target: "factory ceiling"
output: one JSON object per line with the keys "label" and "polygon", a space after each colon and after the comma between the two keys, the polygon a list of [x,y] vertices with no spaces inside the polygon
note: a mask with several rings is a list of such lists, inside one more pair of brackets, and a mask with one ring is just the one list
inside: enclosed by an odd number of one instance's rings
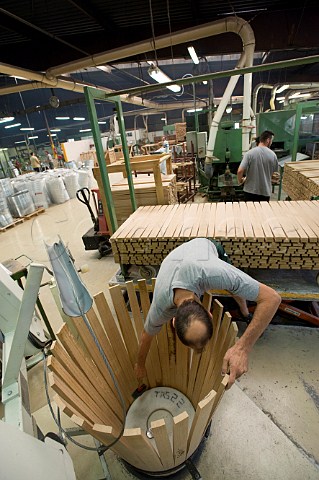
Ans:
{"label": "factory ceiling", "polygon": [[[0,29],[1,61],[34,70],[46,70],[50,67],[101,52],[186,28],[190,28],[232,15],[242,17],[250,23],[256,38],[256,51],[294,50],[318,48],[318,2],[314,0],[295,2],[288,1],[252,0],[215,1],[209,0],[121,0],[113,2],[102,0],[55,0],[51,2],[44,0],[2,0],[0,10]],[[240,52],[242,47],[239,39],[231,33],[222,37],[212,37],[196,42],[197,50],[203,56]],[[186,57],[185,45],[180,45],[157,52],[158,58],[182,57]],[[145,55],[140,55],[131,60],[145,60]]]}
{"label": "factory ceiling", "polygon": [[[147,60],[157,61],[162,69],[173,79],[181,78],[185,75],[195,75],[231,69],[235,67],[243,47],[239,36],[229,32],[222,35],[212,36],[191,42],[201,60],[199,65],[193,65],[187,50],[188,42],[159,49],[156,45],[156,39],[162,35],[169,35],[184,29],[194,29],[203,24],[236,15],[248,22],[255,35],[255,52],[254,65],[319,54],[319,37],[317,24],[319,10],[317,1],[311,0],[302,2],[257,0],[214,1],[210,0],[119,0],[115,2],[95,0],[2,0],[0,4],[0,40],[1,62],[35,72],[44,72],[64,64],[150,39],[150,50],[142,53],[116,59],[108,64],[107,72],[92,68],[75,69],[70,75],[79,81],[102,86],[115,91],[154,83],[147,73],[148,67]],[[86,116],[83,94],[64,90],[47,88],[0,96],[0,116],[11,114],[17,117],[24,114],[24,120],[17,120],[25,126],[31,122],[38,131],[42,125],[45,137],[42,112],[45,111],[50,125],[56,126],[57,110],[51,108],[48,101],[53,92],[60,100],[59,114],[63,114],[66,109],[75,116]],[[254,74],[253,83],[319,82],[319,67],[316,63]],[[164,88],[160,91],[142,95],[145,100],[163,105],[177,101],[189,101],[194,99],[194,92],[189,85],[179,98]],[[23,84],[23,80],[10,77],[0,72],[0,88]],[[219,97],[223,94],[228,78],[213,81],[214,96]],[[196,95],[198,100],[207,97],[207,86],[196,84]],[[112,106],[99,106],[99,116],[107,119],[112,113]],[[0,135],[0,146],[6,146],[12,130]],[[242,96],[242,80],[233,94]],[[128,111],[140,108],[126,103],[123,110]]]}

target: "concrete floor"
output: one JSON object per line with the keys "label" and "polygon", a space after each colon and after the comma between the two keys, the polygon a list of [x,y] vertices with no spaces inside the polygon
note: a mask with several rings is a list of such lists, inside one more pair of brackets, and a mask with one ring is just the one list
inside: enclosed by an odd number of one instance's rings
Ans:
{"label": "concrete floor", "polygon": [[[250,370],[225,395],[213,419],[211,433],[196,464],[203,479],[226,480],[270,480],[307,480],[319,480],[319,388],[318,369],[319,359],[318,350],[319,330],[314,328],[275,326],[269,327],[263,336],[257,343],[250,357]],[[44,213],[0,235],[0,262],[26,254],[34,261],[48,265],[44,242],[52,242],[59,234],[69,247],[78,267],[87,263],[90,270],[82,276],[91,294],[103,291],[107,296],[108,282],[118,269],[111,256],[98,260],[96,252],[85,252],[81,237],[91,226],[91,221],[85,206],[74,199],[62,205],[52,206]],[[43,369],[40,363],[29,372],[29,384],[31,392],[31,406],[39,426],[44,433],[57,430],[50,416],[43,391]],[[104,478],[103,472],[97,454],[69,444],[68,449],[71,455],[78,480],[96,480]],[[58,329],[62,322],[54,303],[48,286],[41,288],[40,297],[54,330]],[[134,478],[112,452],[106,452],[105,457],[113,480]],[[92,438],[83,436],[76,440],[94,446]],[[177,478],[192,479],[190,472],[182,471]],[[29,259],[22,257],[21,262],[27,264]],[[65,426],[71,425],[69,419],[65,419]],[[45,272],[45,281],[50,276]]]}

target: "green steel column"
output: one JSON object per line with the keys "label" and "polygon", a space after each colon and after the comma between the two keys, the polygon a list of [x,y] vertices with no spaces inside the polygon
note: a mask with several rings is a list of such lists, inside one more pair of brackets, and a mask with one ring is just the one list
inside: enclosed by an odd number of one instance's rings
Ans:
{"label": "green steel column", "polygon": [[118,227],[117,222],[111,190],[104,153],[96,111],[94,100],[95,89],[88,87],[84,87],[84,94],[88,109],[89,117],[91,125],[97,156],[98,161],[101,173],[102,182],[107,205],[109,210],[109,216],[110,218],[112,231],[115,232]]}
{"label": "green steel column", "polygon": [[292,152],[292,161],[296,161],[298,145],[299,136],[299,132],[301,121],[302,108],[302,104],[297,104],[296,109],[295,125],[293,141]]}
{"label": "green steel column", "polygon": [[137,208],[134,187],[134,183],[133,183],[131,167],[129,153],[126,138],[124,119],[121,100],[120,101],[120,97],[116,96],[117,97],[112,97],[107,100],[113,100],[115,103],[117,111],[118,121],[121,138],[125,164],[126,170],[129,189],[132,208],[134,212]]}
{"label": "green steel column", "polygon": [[284,170],[284,166],[279,166],[280,172],[280,179],[278,192],[278,196],[277,200],[279,201],[281,200],[282,188],[282,183]]}

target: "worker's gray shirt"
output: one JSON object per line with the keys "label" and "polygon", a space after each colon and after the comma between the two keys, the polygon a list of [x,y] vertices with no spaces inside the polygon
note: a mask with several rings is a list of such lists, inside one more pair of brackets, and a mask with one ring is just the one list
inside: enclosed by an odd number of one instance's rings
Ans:
{"label": "worker's gray shirt", "polygon": [[219,259],[216,248],[212,242],[205,238],[199,238],[190,241],[173,250],[163,261],[158,274],[152,304],[147,317],[145,325],[145,331],[151,335],[156,335],[160,330],[162,326],[175,316],[176,312],[176,307],[174,303],[174,289],[183,289],[192,291],[199,297],[211,289],[223,289],[240,296],[247,300],[256,301],[259,291],[259,283],[243,272],[231,265]]}
{"label": "worker's gray shirt", "polygon": [[245,172],[246,178],[243,188],[245,192],[265,196],[270,197],[271,193],[271,178],[273,173],[278,171],[278,161],[275,153],[267,147],[263,146],[257,146],[248,151],[244,156],[239,168],[243,168]]}

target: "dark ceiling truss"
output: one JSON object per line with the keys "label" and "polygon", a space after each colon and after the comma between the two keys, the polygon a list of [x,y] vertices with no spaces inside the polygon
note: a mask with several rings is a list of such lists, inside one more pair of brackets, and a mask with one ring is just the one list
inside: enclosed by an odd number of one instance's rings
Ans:
{"label": "dark ceiling truss", "polygon": [[[65,40],[45,30],[30,22],[19,17],[11,12],[0,7],[0,15],[6,17],[8,21],[12,23],[12,29],[21,33],[22,33],[30,39],[34,41],[39,41],[43,40],[43,35],[49,37],[51,40],[62,43],[63,45],[75,50],[79,52],[84,55],[89,55],[86,51],[81,49],[76,46],[71,44]],[[3,23],[4,19],[0,22]]]}
{"label": "dark ceiling truss", "polygon": [[[248,21],[254,32],[256,41],[256,52],[267,52],[266,63],[319,54],[319,47],[317,22],[319,11],[318,0],[301,0],[297,3],[290,0],[121,0],[114,1],[97,0],[0,0],[0,36],[1,62],[37,72],[45,72],[54,67],[107,51],[114,50],[152,38],[151,9],[155,38],[225,18],[229,15],[236,15]],[[193,100],[192,85],[187,85],[180,97],[162,87],[160,92],[143,90],[141,86],[152,83],[145,60],[154,60],[155,50],[150,51],[115,60],[110,63],[112,70],[108,73],[92,68],[75,68],[69,75],[75,82],[99,85],[119,92],[140,86],[143,101],[157,102],[165,110],[165,104]],[[232,33],[225,33],[192,42],[201,60],[199,65],[195,66],[190,61],[186,43],[156,50],[158,60],[169,60],[159,65],[171,79],[180,79],[186,74],[201,75],[234,69],[235,59],[223,59],[229,54],[241,54],[242,42],[239,36]],[[50,87],[22,92],[25,110],[18,94],[0,96],[0,110],[21,119],[21,123],[26,122],[25,114],[30,115],[30,121],[37,130],[41,131],[43,120],[41,110],[46,110],[50,125],[58,127],[66,128],[73,128],[57,121],[55,116],[68,113],[87,118],[82,96],[77,93],[52,87],[60,100],[60,107],[56,111],[48,105],[52,91]],[[254,86],[258,83],[319,82],[319,63],[289,68],[255,73],[253,78]],[[210,87],[217,99],[223,95],[227,79],[217,78],[210,85],[196,84],[196,98],[206,98]],[[15,80],[7,76],[0,77],[0,88],[15,85]],[[112,110],[107,101],[100,113],[106,119]],[[238,83],[234,95],[242,96],[242,77]],[[187,59],[188,63],[176,61],[177,57]],[[13,135],[13,131],[6,131],[0,126],[2,132]],[[124,111],[132,107],[127,104],[123,104]],[[253,65],[257,65],[262,61],[256,58]],[[174,118],[174,113],[169,113],[169,121]],[[215,59],[205,60],[215,55],[219,56]],[[75,128],[81,124],[74,122]],[[0,146],[3,141],[3,135],[0,139]],[[268,89],[263,95],[269,95]],[[15,133],[16,137],[23,134]]]}
{"label": "dark ceiling truss", "polygon": [[74,6],[78,10],[102,27],[106,31],[111,31],[115,32],[117,28],[110,15],[106,15],[89,0],[65,0]]}

